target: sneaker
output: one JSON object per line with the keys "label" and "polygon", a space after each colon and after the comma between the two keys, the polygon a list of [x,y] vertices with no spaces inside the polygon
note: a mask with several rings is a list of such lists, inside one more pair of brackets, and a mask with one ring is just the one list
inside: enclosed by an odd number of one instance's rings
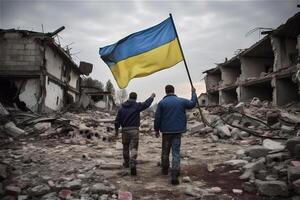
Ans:
{"label": "sneaker", "polygon": [[136,167],[132,167],[134,168],[131,168],[131,174],[132,176],[136,176],[137,174],[137,172]]}
{"label": "sneaker", "polygon": [[171,184],[174,185],[179,185],[179,181],[178,176],[172,176],[171,180]]}

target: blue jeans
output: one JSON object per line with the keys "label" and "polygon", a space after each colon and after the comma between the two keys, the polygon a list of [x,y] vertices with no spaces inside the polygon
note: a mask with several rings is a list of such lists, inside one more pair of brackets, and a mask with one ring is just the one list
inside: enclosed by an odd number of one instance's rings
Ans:
{"label": "blue jeans", "polygon": [[180,155],[181,137],[181,133],[177,133],[175,134],[162,134],[162,150],[161,161],[161,165],[163,169],[168,169],[170,164],[169,161],[169,156],[171,148],[172,148],[172,171],[176,173],[179,173],[180,169]]}

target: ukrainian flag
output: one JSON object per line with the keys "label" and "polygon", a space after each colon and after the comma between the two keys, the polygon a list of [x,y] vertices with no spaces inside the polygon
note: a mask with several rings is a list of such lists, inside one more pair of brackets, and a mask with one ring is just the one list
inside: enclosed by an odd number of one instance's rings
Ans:
{"label": "ukrainian flag", "polygon": [[99,53],[104,62],[109,66],[117,83],[120,88],[125,88],[131,79],[139,77],[143,77],[164,69],[171,67],[183,60],[183,57],[180,48],[176,32],[171,18],[168,18],[159,24],[145,30],[134,33],[122,39],[116,43],[99,49]]}

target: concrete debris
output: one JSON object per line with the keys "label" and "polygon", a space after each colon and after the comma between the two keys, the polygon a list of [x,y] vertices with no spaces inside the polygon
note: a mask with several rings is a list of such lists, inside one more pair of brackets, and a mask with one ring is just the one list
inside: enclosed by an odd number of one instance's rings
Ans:
{"label": "concrete debris", "polygon": [[266,156],[268,153],[269,152],[272,150],[263,146],[256,145],[251,147],[250,147],[245,150],[245,154],[251,157],[252,158],[258,158]]}
{"label": "concrete debris", "polygon": [[118,200],[132,200],[133,198],[131,192],[125,191],[119,191],[118,194]]}
{"label": "concrete debris", "polygon": [[262,103],[259,98],[255,97],[254,97],[251,102],[250,105],[257,106],[258,107],[262,106]]}
{"label": "concrete debris", "polygon": [[296,156],[297,154],[297,150],[296,146],[300,144],[300,137],[294,137],[292,138],[288,140],[287,139],[286,146],[286,147],[292,156]]}
{"label": "concrete debris", "polygon": [[264,181],[256,180],[255,182],[257,189],[260,194],[272,197],[278,196],[282,196],[285,197],[289,195],[288,190],[287,184],[285,182],[281,181]]}
{"label": "concrete debris", "polygon": [[5,130],[7,133],[8,134],[13,137],[17,137],[26,133],[25,131],[19,128],[14,124],[16,123],[10,122],[6,123],[4,126]]}
{"label": "concrete debris", "polygon": [[[108,113],[98,110],[91,110],[74,112],[54,113],[48,116],[42,116],[31,113],[20,113],[13,121],[11,118],[0,126],[0,130],[5,130],[3,143],[6,148],[0,148],[0,155],[3,160],[0,164],[0,198],[16,197],[22,195],[24,199],[40,199],[44,200],[73,199],[110,200],[116,199],[125,200],[142,198],[142,196],[158,199],[173,198],[165,196],[165,191],[180,191],[179,199],[186,199],[185,195],[201,199],[230,199],[242,197],[248,193],[270,196],[285,196],[291,192],[292,196],[299,194],[299,179],[297,170],[300,165],[297,161],[299,152],[299,137],[293,137],[296,126],[283,122],[278,111],[274,112],[261,102],[262,106],[243,103],[233,108],[253,118],[244,117],[238,113],[222,116],[223,108],[210,108],[213,110],[204,110],[204,115],[212,126],[205,126],[197,117],[197,110],[188,111],[188,132],[182,136],[182,160],[183,166],[181,183],[184,187],[170,189],[164,176],[157,175],[161,169],[155,165],[160,158],[161,140],[154,138],[153,127],[153,113],[146,113],[141,116],[140,140],[137,171],[138,177],[129,179],[130,171],[123,167],[122,143],[120,138],[114,138],[114,121],[115,113]],[[287,137],[287,141],[271,139],[261,139],[238,127],[253,129],[261,135],[271,137]],[[205,183],[216,176],[224,181],[225,185],[234,185],[229,189],[219,185],[208,187]],[[8,133],[5,124],[10,124],[12,128],[20,129],[22,133]],[[221,177],[224,173],[236,178],[238,185],[231,180]],[[149,196],[139,189],[140,185],[152,192]],[[277,193],[273,193],[272,187],[279,188]],[[15,144],[14,148],[7,150],[8,145]],[[288,121],[294,120],[290,115]],[[14,137],[10,139],[14,134],[21,137]],[[205,163],[199,164],[199,159]],[[157,187],[164,188],[158,191]],[[274,128],[270,130],[271,123]],[[198,166],[203,165],[203,169]]]}
{"label": "concrete debris", "polygon": [[274,150],[282,150],[286,147],[281,143],[273,140],[268,139],[264,139],[266,140],[263,140],[263,146],[267,148],[267,149]]}

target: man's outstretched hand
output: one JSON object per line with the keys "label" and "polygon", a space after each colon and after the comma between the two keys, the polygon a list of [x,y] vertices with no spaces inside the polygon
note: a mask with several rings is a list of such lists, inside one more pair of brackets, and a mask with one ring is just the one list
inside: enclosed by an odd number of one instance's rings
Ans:
{"label": "man's outstretched hand", "polygon": [[155,131],[155,134],[156,138],[160,138],[158,137],[160,136],[159,131]]}
{"label": "man's outstretched hand", "polygon": [[153,98],[155,98],[156,94],[154,93],[152,93],[151,96]]}
{"label": "man's outstretched hand", "polygon": [[196,92],[196,89],[193,87],[192,86],[191,92],[194,93]]}

